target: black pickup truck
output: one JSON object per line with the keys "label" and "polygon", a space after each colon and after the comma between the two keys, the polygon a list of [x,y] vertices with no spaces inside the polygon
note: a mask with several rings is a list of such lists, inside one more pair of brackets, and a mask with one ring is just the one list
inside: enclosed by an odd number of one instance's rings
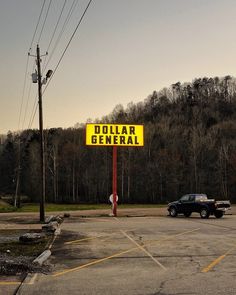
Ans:
{"label": "black pickup truck", "polygon": [[221,218],[227,210],[231,209],[230,201],[215,201],[215,199],[208,199],[206,194],[188,194],[183,196],[177,201],[172,202],[168,204],[168,206],[167,211],[168,209],[170,217],[175,217],[179,214],[183,214],[186,216],[184,217],[188,217],[193,213],[191,212],[196,212],[200,213],[201,218],[207,218],[211,215],[215,215],[216,218]]}

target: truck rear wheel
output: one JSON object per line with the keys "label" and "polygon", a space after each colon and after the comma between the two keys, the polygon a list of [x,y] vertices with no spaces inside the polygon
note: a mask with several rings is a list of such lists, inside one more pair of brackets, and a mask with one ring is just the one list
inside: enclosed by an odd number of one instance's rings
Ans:
{"label": "truck rear wheel", "polygon": [[224,213],[223,211],[215,211],[214,215],[215,215],[216,218],[220,218],[223,217]]}
{"label": "truck rear wheel", "polygon": [[209,218],[209,216],[210,214],[208,209],[206,208],[202,208],[200,212],[200,214],[201,218],[205,219]]}

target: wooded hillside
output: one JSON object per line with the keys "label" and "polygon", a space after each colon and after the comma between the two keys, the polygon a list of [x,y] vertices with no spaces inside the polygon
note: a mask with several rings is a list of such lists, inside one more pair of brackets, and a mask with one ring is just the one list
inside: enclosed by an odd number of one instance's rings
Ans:
{"label": "wooded hillside", "polygon": [[[121,105],[116,106],[112,113],[96,122],[103,123],[139,123],[144,124],[145,146],[141,148],[118,148],[118,193],[120,202],[139,203],[165,203],[187,193],[205,193],[214,198],[221,199],[229,199],[236,203],[236,79],[229,76],[222,78],[206,78],[196,79],[191,83],[176,83],[156,93],[156,91],[142,102],[136,104],[130,103],[126,109]],[[46,168],[46,200],[52,202],[74,202],[78,203],[93,202],[107,202],[109,196],[112,192],[112,147],[85,147],[85,126],[77,124],[77,128],[65,129],[60,128],[45,130]],[[18,143],[20,139],[20,194],[29,196],[32,201],[39,201],[39,166],[40,162],[39,153],[39,132],[35,130],[26,130],[19,134],[8,133],[7,139],[0,143],[0,193],[14,194],[16,185],[16,178],[18,163]]]}

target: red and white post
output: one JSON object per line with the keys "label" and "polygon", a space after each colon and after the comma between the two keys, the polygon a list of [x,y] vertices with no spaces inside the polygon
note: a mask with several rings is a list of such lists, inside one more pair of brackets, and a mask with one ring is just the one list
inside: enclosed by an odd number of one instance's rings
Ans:
{"label": "red and white post", "polygon": [[117,146],[113,146],[113,215],[116,216],[117,216]]}

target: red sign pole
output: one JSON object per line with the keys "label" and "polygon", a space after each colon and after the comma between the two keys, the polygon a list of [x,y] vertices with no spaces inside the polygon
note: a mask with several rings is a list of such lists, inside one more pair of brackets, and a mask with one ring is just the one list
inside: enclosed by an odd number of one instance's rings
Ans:
{"label": "red sign pole", "polygon": [[117,146],[113,146],[113,215],[116,216],[117,216]]}

